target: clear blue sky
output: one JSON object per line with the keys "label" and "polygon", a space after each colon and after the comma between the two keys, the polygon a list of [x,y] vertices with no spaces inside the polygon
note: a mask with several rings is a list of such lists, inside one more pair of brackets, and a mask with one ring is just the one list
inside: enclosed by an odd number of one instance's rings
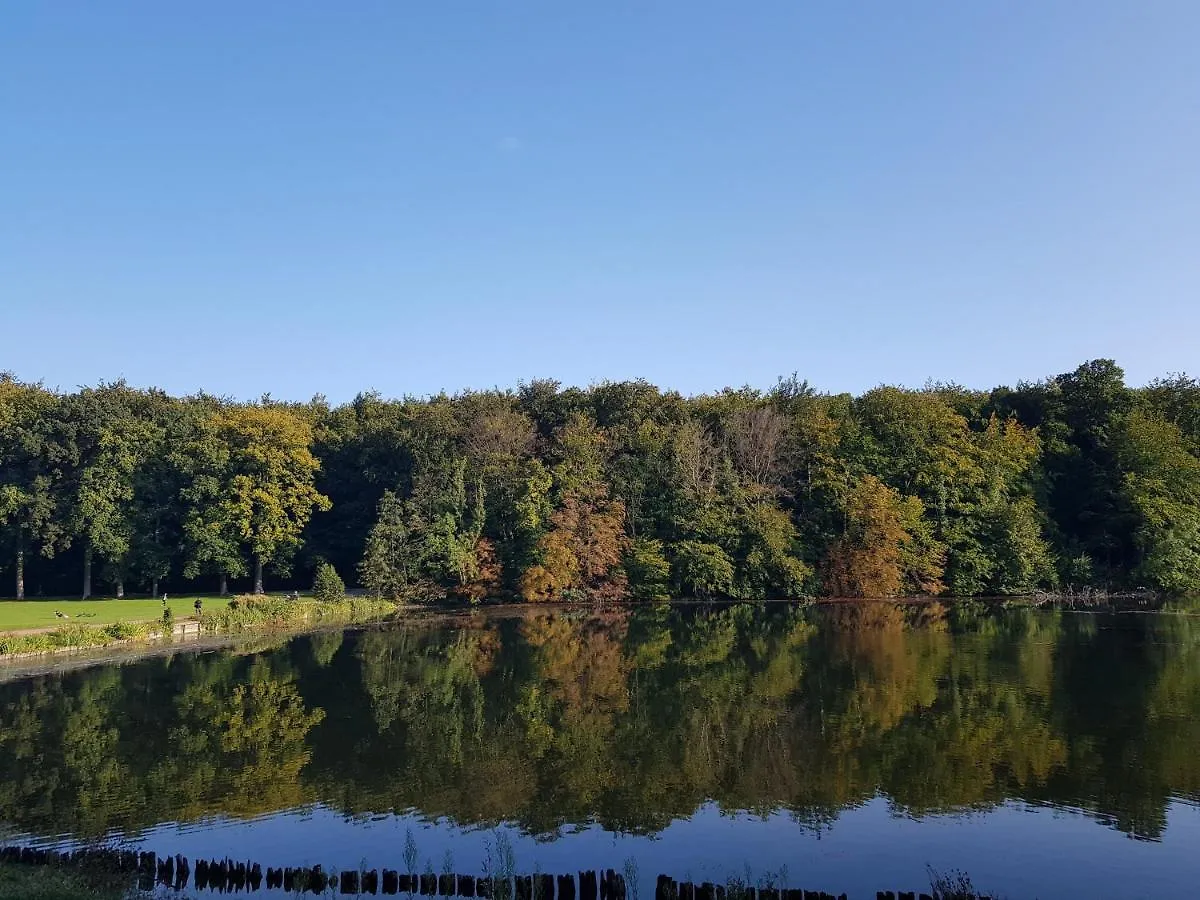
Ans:
{"label": "clear blue sky", "polygon": [[929,377],[983,387],[1057,373],[1091,357],[1116,357],[1134,383],[1200,365],[1200,4],[1194,0],[771,2],[396,2],[161,2],[8,0],[0,13],[0,368],[65,388],[120,377],[173,390],[345,401],[361,389],[420,394],[551,376],[569,384],[640,377],[690,393],[746,383],[766,387],[794,369],[821,389],[858,391],[881,382],[919,385]]}

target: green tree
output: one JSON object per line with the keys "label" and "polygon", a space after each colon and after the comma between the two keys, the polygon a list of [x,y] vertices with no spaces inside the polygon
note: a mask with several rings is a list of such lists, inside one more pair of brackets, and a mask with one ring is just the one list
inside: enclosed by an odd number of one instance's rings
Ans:
{"label": "green tree", "polygon": [[749,599],[779,599],[801,597],[806,591],[806,585],[813,571],[800,557],[799,536],[787,513],[769,504],[759,503],[749,507],[739,519],[742,534],[736,583],[737,593]]}
{"label": "green tree", "polygon": [[247,570],[239,524],[229,493],[232,474],[232,449],[224,441],[218,426],[217,409],[202,411],[194,432],[187,441],[171,450],[171,456],[183,476],[179,496],[183,507],[182,526],[185,577],[192,578],[205,574],[218,577],[220,595],[228,593],[228,578],[244,576]]}
{"label": "green tree", "polygon": [[93,389],[87,388],[69,398],[64,414],[74,439],[79,464],[74,472],[71,505],[72,530],[83,545],[84,570],[82,596],[92,596],[94,556],[103,560],[118,597],[123,596],[135,532],[138,503],[136,493],[139,472],[162,448],[162,429],[153,407],[167,400],[161,393],[136,391],[119,382]]}
{"label": "green tree", "polygon": [[236,565],[234,538],[254,562],[254,593],[263,593],[263,572],[266,565],[286,566],[313,511],[329,509],[329,501],[313,484],[319,465],[311,450],[313,435],[311,425],[295,413],[277,406],[220,407],[211,417],[204,442],[209,452],[195,461],[200,464],[193,476],[191,494],[198,502],[189,526],[196,564],[210,563],[231,572]]}
{"label": "green tree", "polygon": [[678,543],[673,547],[674,555],[671,568],[674,580],[681,595],[707,598],[731,594],[733,589],[734,571],[733,563],[722,549],[715,544],[686,540]]}
{"label": "green tree", "polygon": [[1129,415],[1118,443],[1128,501],[1137,522],[1134,539],[1141,555],[1135,574],[1156,587],[1176,593],[1200,590],[1200,458],[1194,455],[1178,426],[1151,413],[1138,410]]}
{"label": "green tree", "polygon": [[632,541],[624,563],[632,597],[637,600],[655,601],[668,599],[671,569],[669,561],[665,555],[662,541],[650,538],[639,538]]}
{"label": "green tree", "polygon": [[26,555],[32,546],[48,559],[70,544],[70,534],[64,513],[64,485],[70,464],[69,448],[64,447],[59,434],[61,398],[37,385],[22,384],[0,372],[0,532],[14,561],[15,594],[19,600],[25,597]]}
{"label": "green tree", "polygon": [[322,602],[331,603],[344,599],[346,592],[345,585],[334,567],[326,561],[317,566],[314,578],[313,589],[314,598]]}
{"label": "green tree", "polygon": [[391,492],[386,490],[379,502],[376,520],[368,535],[363,556],[358,569],[361,584],[376,597],[398,600],[407,597],[419,580],[420,552],[407,524],[407,515],[404,502]]}

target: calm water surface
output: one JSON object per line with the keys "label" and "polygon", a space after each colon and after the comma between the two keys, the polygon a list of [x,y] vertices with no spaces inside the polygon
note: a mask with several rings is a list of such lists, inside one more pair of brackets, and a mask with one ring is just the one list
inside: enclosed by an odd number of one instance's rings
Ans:
{"label": "calm water surface", "polygon": [[517,871],[562,873],[637,864],[641,900],[651,897],[656,874],[698,881],[745,877],[873,899],[875,890],[927,890],[926,867],[967,870],[977,886],[1012,897],[1195,897],[1200,880],[1200,618],[1176,614],[1104,614],[871,603],[818,608],[676,607],[571,614],[516,611],[282,640],[272,645],[162,657],[0,684],[0,816],[10,836],[49,844],[106,839],[189,856],[248,858],[272,866],[402,868],[409,834],[423,869],[479,873],[511,845]]}

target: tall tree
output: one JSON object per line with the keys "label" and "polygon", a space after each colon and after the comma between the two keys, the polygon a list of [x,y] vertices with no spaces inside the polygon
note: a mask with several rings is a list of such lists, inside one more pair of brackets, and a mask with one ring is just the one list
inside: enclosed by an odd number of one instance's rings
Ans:
{"label": "tall tree", "polygon": [[225,406],[213,414],[201,442],[203,452],[188,491],[195,505],[187,527],[192,540],[194,564],[214,564],[229,572],[237,563],[232,542],[234,537],[253,562],[253,590],[262,594],[264,568],[269,564],[285,568],[313,511],[329,509],[329,501],[313,484],[320,465],[312,453],[313,427],[296,413],[278,406]]}
{"label": "tall tree", "polygon": [[62,445],[59,432],[61,398],[38,385],[23,384],[0,372],[0,529],[14,561],[15,594],[19,600],[25,597],[25,574],[28,549],[35,547],[47,558],[70,544],[70,532],[65,521],[63,489],[65,475],[70,463],[69,449]]}
{"label": "tall tree", "polygon": [[363,556],[358,569],[361,584],[376,597],[398,600],[410,596],[413,586],[418,582],[419,566],[419,549],[415,544],[407,523],[407,513],[403,501],[390,491],[385,492],[378,505],[376,522],[369,532]]}
{"label": "tall tree", "polygon": [[80,458],[73,477],[72,530],[83,545],[84,570],[82,594],[86,599],[93,591],[93,561],[97,556],[105,563],[105,572],[118,597],[124,596],[125,579],[129,569],[129,556],[135,533],[135,487],[139,471],[161,448],[162,428],[154,413],[154,404],[167,401],[162,393],[137,391],[119,382],[86,389],[68,398],[64,417],[70,429]]}
{"label": "tall tree", "polygon": [[1123,434],[1118,439],[1118,453],[1121,459],[1127,500],[1137,523],[1134,537],[1140,557],[1134,574],[1158,588],[1177,593],[1200,591],[1200,459],[1191,452],[1188,442],[1177,425],[1148,412],[1135,411],[1126,420]]}
{"label": "tall tree", "polygon": [[825,564],[825,590],[829,595],[851,597],[892,597],[907,593],[938,594],[942,589],[941,578],[944,549],[933,537],[922,515],[924,507],[918,498],[903,496],[872,475],[862,477],[846,497],[844,512],[846,525],[844,533],[830,549]]}

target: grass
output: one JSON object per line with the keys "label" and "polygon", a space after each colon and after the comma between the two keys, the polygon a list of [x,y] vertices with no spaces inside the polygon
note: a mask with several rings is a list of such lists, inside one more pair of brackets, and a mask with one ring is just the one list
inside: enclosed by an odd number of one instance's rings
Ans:
{"label": "grass", "polygon": [[[0,633],[39,628],[57,628],[68,624],[107,625],[121,623],[160,621],[162,616],[162,604],[160,599],[124,599],[74,600],[61,599],[0,600]],[[194,614],[195,596],[169,598],[168,605],[177,621]],[[222,609],[228,604],[228,598],[212,597],[201,597],[205,612]],[[55,617],[55,611],[59,611],[70,617],[66,620]]]}
{"label": "grass", "polygon": [[148,639],[151,635],[162,630],[161,622],[150,621],[138,623],[119,622],[102,626],[96,625],[70,624],[51,631],[17,634],[0,634],[0,655],[11,654],[42,653],[63,649],[79,649],[105,647],[117,642]]}
{"label": "grass", "polygon": [[119,900],[138,895],[130,886],[130,878],[100,872],[90,872],[73,868],[44,866],[30,866],[2,863],[0,867],[0,900]]}

